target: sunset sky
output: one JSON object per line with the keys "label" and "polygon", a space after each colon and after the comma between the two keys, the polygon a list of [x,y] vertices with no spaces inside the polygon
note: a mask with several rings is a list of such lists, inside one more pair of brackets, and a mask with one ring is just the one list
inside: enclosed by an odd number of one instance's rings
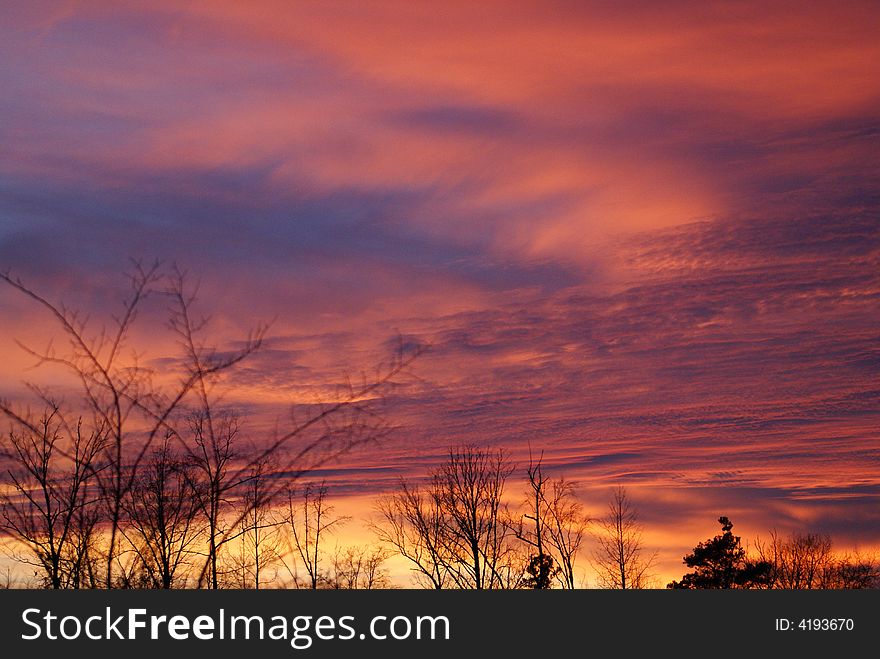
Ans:
{"label": "sunset sky", "polygon": [[[253,425],[271,424],[281,407],[386,359],[397,338],[432,346],[386,401],[388,418],[400,428],[379,447],[355,453],[324,473],[337,494],[360,506],[403,476],[424,475],[454,442],[504,446],[521,465],[530,443],[554,470],[573,480],[588,509],[598,515],[613,484],[628,485],[665,578],[681,575],[680,557],[699,540],[717,533],[716,517],[727,514],[746,538],[776,529],[828,531],[841,546],[880,547],[880,38],[877,2],[451,2],[158,2],[6,2],[0,21],[0,265],[49,295],[105,318],[117,303],[130,257],[177,262],[198,276],[219,336],[237,338],[262,321],[273,321],[265,349],[242,369],[230,400],[252,413]],[[49,340],[50,320],[8,289],[0,290],[0,397],[20,397],[23,379],[53,379],[50,371],[33,372],[13,339]],[[143,324],[137,330],[156,361],[170,354],[171,340]]]}

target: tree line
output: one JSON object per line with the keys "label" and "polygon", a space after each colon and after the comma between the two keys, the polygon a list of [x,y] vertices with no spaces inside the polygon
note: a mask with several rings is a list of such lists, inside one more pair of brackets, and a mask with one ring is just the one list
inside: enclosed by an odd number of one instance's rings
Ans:
{"label": "tree line", "polygon": [[[419,484],[402,480],[396,490],[379,499],[380,522],[372,525],[378,539],[409,563],[416,585],[429,588],[501,589],[514,588],[547,589],[555,587],[569,589],[585,587],[585,563],[592,563],[603,588],[639,588],[649,586],[655,556],[647,554],[642,545],[642,527],[623,487],[614,492],[606,515],[592,520],[575,495],[573,484],[562,477],[548,477],[541,458],[531,459],[525,471],[520,505],[507,505],[508,478],[516,471],[503,450],[467,445],[451,447],[446,460]],[[594,536],[598,547],[591,553],[586,551],[588,537]]]}
{"label": "tree line", "polygon": [[[205,443],[199,419],[191,419],[192,442],[201,450],[183,454],[166,434],[146,457],[121,506],[114,588],[308,588],[365,589],[393,587],[386,561],[395,554],[409,564],[413,586],[437,589],[516,589],[584,588],[640,589],[659,587],[654,571],[658,554],[647,551],[642,540],[644,528],[624,486],[612,489],[605,513],[595,518],[586,513],[569,480],[548,476],[541,458],[531,459],[520,477],[519,501],[507,492],[516,471],[503,450],[467,445],[451,446],[444,462],[418,482],[401,480],[396,488],[378,499],[371,527],[376,543],[357,546],[339,546],[332,536],[351,519],[336,513],[325,482],[286,482],[265,460],[243,472],[228,468],[239,458],[240,428],[234,416],[216,419],[221,442]],[[64,470],[52,451],[62,422],[53,413],[40,419],[38,436],[11,433],[10,440],[23,462],[8,471],[13,494],[3,494],[1,528],[17,541],[13,557],[32,568],[38,584],[48,588],[104,588],[101,566],[107,559],[107,503],[91,485],[86,469],[74,459]],[[835,553],[830,536],[812,533],[783,536],[774,532],[747,550],[727,517],[720,517],[721,533],[699,544],[682,561],[692,570],[666,588],[854,589],[878,587],[877,562],[856,553]],[[593,568],[594,582],[586,582],[587,568]]]}
{"label": "tree line", "polygon": [[[78,394],[70,407],[54,393],[31,384],[39,412],[0,399],[0,411],[12,425],[1,446],[5,468],[0,486],[0,530],[8,555],[33,573],[27,583],[50,588],[391,588],[387,559],[395,556],[409,568],[414,586],[437,589],[534,589],[595,587],[621,589],[660,587],[655,572],[657,556],[643,545],[644,528],[625,487],[614,488],[602,515],[588,515],[568,479],[550,475],[539,453],[519,473],[506,451],[473,445],[452,445],[442,463],[420,479],[405,479],[378,500],[371,528],[376,543],[365,546],[339,546],[333,535],[351,519],[336,514],[326,483],[309,479],[309,474],[361,445],[381,440],[391,429],[375,405],[424,348],[399,348],[391,361],[356,381],[342,383],[330,403],[317,402],[292,409],[289,421],[268,436],[250,433],[245,414],[221,403],[224,384],[264,343],[267,327],[262,325],[238,342],[238,349],[222,351],[210,342],[210,321],[196,313],[196,289],[184,272],[136,263],[129,277],[130,292],[110,322],[96,329],[80,314],[41,295],[6,272],[0,279],[55,321],[66,347],[40,350],[21,344],[38,365],[59,367],[74,377]],[[813,533],[782,536],[774,532],[747,551],[727,517],[721,517],[722,533],[697,545],[682,561],[691,570],[668,588],[861,588],[878,586],[878,563],[869,557],[835,552],[830,537]],[[165,361],[165,377],[143,361],[131,328],[148,299],[164,301],[167,328],[179,347],[178,358]],[[588,567],[596,575],[593,583],[586,582]]]}
{"label": "tree line", "polygon": [[772,530],[767,540],[757,539],[751,552],[743,545],[741,537],[733,534],[733,524],[728,517],[722,516],[717,522],[721,525],[721,533],[696,545],[693,552],[683,558],[684,564],[693,570],[684,575],[680,581],[673,581],[666,586],[671,589],[859,589],[880,587],[880,565],[875,558],[855,552],[835,553],[832,538],[826,534],[796,532],[786,536]]}

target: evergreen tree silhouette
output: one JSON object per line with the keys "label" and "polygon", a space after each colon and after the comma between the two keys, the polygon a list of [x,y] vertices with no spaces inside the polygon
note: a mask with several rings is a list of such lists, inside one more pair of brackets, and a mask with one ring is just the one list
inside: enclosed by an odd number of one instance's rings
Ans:
{"label": "evergreen tree silhouette", "polygon": [[524,588],[533,589],[551,589],[553,580],[561,570],[556,566],[553,557],[544,553],[532,555],[526,568],[528,576],[523,578],[521,583]]}
{"label": "evergreen tree silhouette", "polygon": [[727,517],[723,516],[718,520],[722,528],[722,533],[697,545],[692,553],[682,558],[685,565],[694,570],[682,577],[681,581],[674,581],[666,586],[672,589],[723,589],[767,587],[770,575],[770,566],[767,562],[749,560],[740,538],[732,533],[733,524]]}

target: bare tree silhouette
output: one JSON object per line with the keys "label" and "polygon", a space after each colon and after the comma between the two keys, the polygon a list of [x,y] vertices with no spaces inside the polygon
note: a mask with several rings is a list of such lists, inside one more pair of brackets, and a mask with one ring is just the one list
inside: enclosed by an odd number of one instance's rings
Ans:
{"label": "bare tree silhouette", "polygon": [[530,452],[530,460],[526,475],[527,482],[526,511],[514,526],[516,535],[531,551],[526,571],[530,575],[523,585],[530,588],[550,588],[555,583],[564,588],[573,589],[577,587],[576,561],[582,546],[591,519],[583,512],[583,507],[574,494],[573,485],[562,477],[552,478],[544,475],[541,456],[535,461]]}
{"label": "bare tree silhouette", "polygon": [[287,521],[274,512],[266,493],[271,487],[272,468],[267,461],[253,465],[250,473],[243,487],[243,493],[240,499],[240,506],[249,513],[239,521],[240,530],[238,537],[237,552],[232,552],[228,559],[231,566],[227,571],[231,577],[231,582],[235,587],[259,589],[265,584],[273,584],[278,576],[278,568],[282,563],[285,539],[281,532]]}
{"label": "bare tree silhouette", "polygon": [[504,486],[513,469],[502,450],[493,451],[469,445],[450,448],[447,461],[435,469],[426,491],[402,481],[397,491],[381,500],[378,506],[386,524],[375,527],[379,538],[394,548],[412,563],[420,581],[429,583],[434,589],[450,585],[458,588],[491,589],[516,587],[521,582],[525,567],[513,544],[514,534],[503,503]]}
{"label": "bare tree silhouette", "polygon": [[591,519],[584,511],[582,505],[575,496],[572,483],[561,477],[550,481],[550,489],[545,493],[546,517],[546,533],[547,543],[551,546],[560,570],[556,577],[563,588],[577,589],[578,573],[576,562],[582,548]]}
{"label": "bare tree silhouette", "polygon": [[[21,345],[41,365],[58,365],[74,375],[81,392],[80,423],[68,423],[56,408],[54,414],[64,428],[77,427],[81,437],[93,437],[101,450],[84,464],[85,471],[77,476],[78,482],[93,481],[104,509],[100,518],[78,506],[64,539],[76,539],[69,547],[89,552],[75,561],[81,570],[71,582],[109,587],[149,580],[130,564],[121,579],[114,578],[114,570],[120,566],[120,541],[126,506],[143,462],[158,438],[173,438],[193,463],[194,498],[207,522],[208,549],[196,583],[220,586],[218,556],[223,545],[241,535],[243,523],[257,508],[271,504],[288,488],[288,482],[268,481],[258,497],[249,500],[241,494],[253,475],[253,467],[271,456],[278,456],[277,468],[291,481],[361,445],[382,439],[393,428],[377,410],[383,393],[425,349],[401,347],[390,363],[376,369],[375,375],[344,383],[331,402],[307,406],[262,443],[259,450],[243,457],[237,450],[234,413],[218,406],[215,389],[224,374],[260,348],[268,326],[259,326],[233,350],[219,351],[210,341],[208,319],[195,316],[197,286],[189,286],[186,274],[178,269],[164,276],[156,263],[148,267],[136,262],[130,277],[130,290],[119,315],[97,330],[80,313],[39,294],[8,273],[0,273],[0,279],[49,314],[68,341],[66,350],[56,350],[52,344],[42,351]],[[153,371],[143,365],[137,351],[130,349],[133,325],[146,299],[157,294],[170,302],[168,324],[182,351],[182,358],[167,373],[179,377],[173,385],[156,384]],[[10,402],[0,401],[0,411],[15,424],[19,436],[40,436],[40,428],[27,413],[17,411]],[[52,453],[68,461],[77,459],[75,446],[69,447],[47,437]],[[96,539],[101,529],[108,533],[102,544],[104,566],[101,580],[95,573]],[[56,531],[45,529],[51,537],[48,562],[57,562]],[[44,542],[25,527],[20,528],[36,542]],[[53,567],[49,582],[60,583]],[[48,404],[49,394],[33,389]],[[22,454],[15,457],[27,465],[28,455]],[[9,510],[10,520],[19,513]],[[235,508],[230,502],[246,502]]]}
{"label": "bare tree silhouette", "polygon": [[207,558],[198,582],[212,589],[220,588],[219,554],[222,546],[229,537],[227,508],[231,510],[234,503],[233,495],[245,482],[248,475],[239,471],[233,462],[240,457],[236,443],[239,432],[239,418],[232,413],[218,414],[200,412],[192,415],[189,420],[192,444],[190,456],[194,467],[190,472],[192,493],[198,509],[205,522],[207,541]]}
{"label": "bare tree silhouette", "polygon": [[446,545],[445,535],[447,531],[439,500],[431,494],[402,480],[396,491],[385,495],[378,500],[377,509],[382,519],[381,523],[372,525],[373,530],[380,542],[392,548],[411,563],[415,581],[425,587],[436,589],[448,587],[453,581],[447,567],[451,561],[451,555]]}
{"label": "bare tree silhouette", "polygon": [[[203,360],[199,369],[185,372],[175,386],[166,391],[153,383],[150,370],[140,365],[136,352],[127,360],[121,355],[131,335],[132,327],[143,303],[163,280],[157,262],[147,268],[137,261],[129,275],[130,293],[123,303],[121,312],[107,325],[94,331],[84,316],[60,303],[53,303],[8,273],[0,273],[0,279],[48,313],[68,341],[68,349],[59,353],[52,344],[42,351],[18,344],[39,363],[61,366],[72,374],[79,383],[86,420],[91,424],[86,434],[104,437],[104,470],[91,470],[104,494],[109,524],[109,541],[106,554],[105,586],[114,587],[113,570],[116,562],[123,504],[136,479],[138,468],[157,436],[164,434],[173,416],[193,387],[208,376],[229,369],[259,348],[266,329],[259,326],[238,351],[221,355],[214,352],[211,360]],[[185,278],[181,275],[169,282],[166,291],[182,303],[182,313],[188,313],[195,297],[185,294]],[[15,412],[10,404],[0,402],[0,410],[17,425],[32,432],[38,430],[23,416]]]}
{"label": "bare tree silhouette", "polygon": [[87,567],[90,531],[88,522],[96,502],[88,481],[98,472],[97,457],[104,449],[107,438],[100,428],[88,434],[79,423],[72,427],[67,425],[57,406],[52,405],[38,420],[19,415],[20,429],[9,433],[9,456],[12,466],[7,470],[13,493],[0,492],[0,528],[28,547],[30,557],[19,557],[20,561],[35,567],[46,585],[53,589],[82,586],[82,569]]}
{"label": "bare tree silhouette", "polygon": [[494,451],[469,445],[450,448],[448,460],[435,472],[432,481],[432,496],[436,498],[445,520],[444,540],[449,555],[448,568],[458,587],[481,589],[501,588],[510,584],[506,574],[511,551],[509,527],[504,521],[503,496],[506,481],[514,469],[501,449]]}
{"label": "bare tree silhouette", "polygon": [[615,589],[641,589],[649,586],[652,568],[656,559],[656,554],[645,555],[642,540],[643,527],[639,521],[637,512],[631,503],[625,488],[619,485],[612,493],[607,512],[605,516],[597,520],[598,530],[596,537],[598,546],[593,555],[593,563],[598,575],[598,582],[601,587]]}
{"label": "bare tree silhouette", "polygon": [[390,554],[381,547],[372,547],[354,546],[343,548],[337,548],[332,558],[331,568],[326,578],[328,588],[339,589],[380,589],[389,588],[391,584],[388,572],[383,566]]}
{"label": "bare tree silhouette", "polygon": [[[191,430],[196,447],[192,452],[208,484],[207,514],[215,520],[209,527],[209,550],[199,581],[219,587],[218,553],[225,544],[239,536],[242,524],[256,508],[276,501],[290,488],[289,484],[310,471],[340,457],[358,446],[378,441],[392,431],[392,426],[375,410],[382,393],[426,349],[422,345],[408,350],[401,342],[390,364],[378,368],[372,377],[363,376],[358,383],[349,381],[339,388],[331,403],[311,406],[301,417],[292,412],[290,424],[260,444],[261,448],[232,468],[238,429],[236,417],[228,411],[218,411],[212,389],[222,371],[211,366],[223,358],[200,337],[208,323],[206,319],[195,319],[191,312],[195,294],[187,293],[185,275],[177,272],[167,293],[175,301],[175,311],[171,317],[171,324],[187,356],[188,372],[192,374],[196,410]],[[264,464],[270,457],[275,461],[276,469],[286,477],[273,484],[267,481],[258,498],[241,508],[238,514],[221,527],[226,494],[246,485],[253,476],[255,465]]]}
{"label": "bare tree silhouette", "polygon": [[862,556],[856,552],[839,554],[834,551],[832,538],[825,534],[795,532],[786,537],[772,530],[769,541],[763,542],[759,539],[755,543],[758,560],[770,566],[767,587],[786,589],[858,589],[877,587],[880,574],[876,560]]}
{"label": "bare tree silhouette", "polygon": [[182,457],[172,444],[172,437],[167,433],[145,460],[123,505],[125,522],[120,529],[135,555],[140,572],[153,588],[168,589],[178,586],[181,580],[185,581],[188,566],[201,532],[197,518],[197,502],[192,486],[192,464]]}
{"label": "bare tree silhouette", "polygon": [[[523,584],[526,588],[539,589],[549,589],[561,571],[557,560],[548,549],[549,545],[547,529],[548,522],[547,499],[547,491],[550,479],[543,474],[542,465],[543,455],[534,461],[530,451],[530,458],[527,470],[527,479],[528,489],[525,503],[527,510],[515,523],[514,530],[516,537],[528,546],[530,553],[526,570],[529,576],[524,579]],[[524,523],[525,518],[530,522]]]}
{"label": "bare tree silhouette", "polygon": [[294,565],[300,563],[305,570],[308,578],[307,584],[310,589],[317,589],[324,578],[322,563],[324,556],[322,545],[328,534],[332,534],[338,527],[346,523],[351,518],[334,516],[334,507],[327,502],[327,488],[325,482],[319,484],[306,483],[298,489],[291,488],[288,493],[288,515],[286,519],[289,533],[292,538],[289,549],[295,563],[289,570],[295,581],[299,579]]}

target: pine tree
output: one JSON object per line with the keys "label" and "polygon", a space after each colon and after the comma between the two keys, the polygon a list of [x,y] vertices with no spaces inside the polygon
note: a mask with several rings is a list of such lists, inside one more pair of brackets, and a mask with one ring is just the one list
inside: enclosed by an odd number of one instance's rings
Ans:
{"label": "pine tree", "polygon": [[722,589],[763,587],[767,584],[770,572],[770,565],[763,561],[751,561],[741,543],[741,538],[732,533],[733,523],[726,517],[722,516],[718,520],[722,528],[722,533],[697,545],[691,553],[683,558],[684,563],[694,571],[684,575],[680,581],[673,581],[666,587],[674,589]]}

